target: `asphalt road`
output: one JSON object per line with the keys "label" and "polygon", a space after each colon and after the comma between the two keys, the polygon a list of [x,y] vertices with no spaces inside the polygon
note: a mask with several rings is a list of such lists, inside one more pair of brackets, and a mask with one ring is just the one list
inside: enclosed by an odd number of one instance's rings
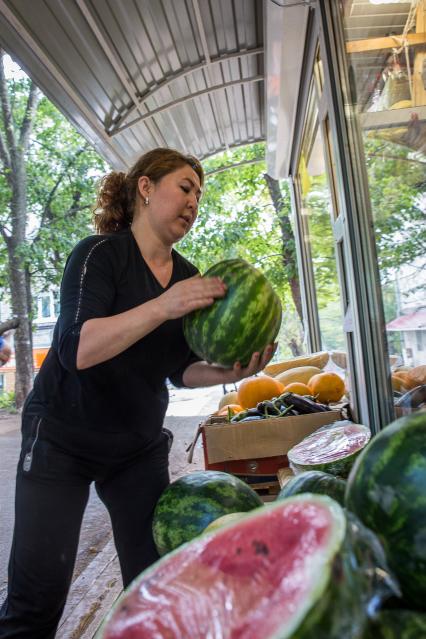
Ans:
{"label": "asphalt road", "polygon": [[[170,458],[170,471],[171,479],[203,467],[202,453],[200,442],[197,446],[192,464],[188,465],[185,450],[191,442],[199,421],[205,416],[216,410],[218,402],[222,394],[222,387],[214,387],[210,389],[201,389],[191,390],[187,389],[171,390],[170,402],[165,425],[173,431],[175,436]],[[15,475],[21,440],[20,431],[20,416],[2,412],[0,416],[0,605],[4,598],[7,587],[7,566],[13,532]],[[74,574],[74,580],[80,574],[96,554],[100,552],[111,537],[110,523],[108,514],[93,488],[83,521],[78,554]]]}

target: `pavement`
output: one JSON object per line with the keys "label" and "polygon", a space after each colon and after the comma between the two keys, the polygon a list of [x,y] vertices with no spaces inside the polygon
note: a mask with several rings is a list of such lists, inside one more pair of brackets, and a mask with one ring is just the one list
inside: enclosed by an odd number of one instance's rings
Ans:
{"label": "pavement", "polygon": [[[56,639],[91,639],[96,631],[102,618],[121,590],[121,580],[107,512],[94,490],[92,490],[83,521],[79,547],[70,595]],[[170,479],[204,468],[202,450],[200,440],[197,445],[192,463],[188,465],[186,449],[192,441],[200,421],[217,409],[218,402],[223,393],[222,386],[203,389],[171,389],[169,406],[165,424],[175,435],[170,458]],[[7,565],[13,533],[15,475],[21,440],[20,431],[20,415],[2,412],[0,416],[0,605],[5,596],[7,585]]]}

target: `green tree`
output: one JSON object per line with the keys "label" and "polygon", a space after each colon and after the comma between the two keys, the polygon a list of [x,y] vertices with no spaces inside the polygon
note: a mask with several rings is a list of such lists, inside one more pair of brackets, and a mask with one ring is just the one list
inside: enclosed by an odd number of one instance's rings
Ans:
{"label": "green tree", "polygon": [[59,282],[65,257],[75,241],[88,233],[90,225],[90,206],[93,201],[93,181],[105,168],[105,164],[27,77],[11,80],[6,77],[4,61],[5,53],[0,50],[0,92],[1,106],[0,129],[0,237],[5,247],[0,264],[0,283],[9,293],[13,317],[19,322],[15,332],[16,380],[15,393],[17,407],[21,406],[32,385],[33,373],[32,346],[32,311],[34,290],[41,290]]}

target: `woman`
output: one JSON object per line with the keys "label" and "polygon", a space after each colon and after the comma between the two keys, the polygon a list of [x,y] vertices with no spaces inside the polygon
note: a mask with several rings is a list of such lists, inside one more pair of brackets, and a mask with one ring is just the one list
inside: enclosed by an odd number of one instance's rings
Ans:
{"label": "woman", "polygon": [[196,219],[203,181],[203,170],[196,159],[173,150],[159,148],[144,154],[127,174],[114,172],[106,176],[101,185],[94,222],[99,234],[84,239],[74,248],[66,264],[61,289],[61,309],[51,347],[23,409],[23,440],[17,475],[15,529],[9,565],[8,597],[0,615],[0,638],[53,639],[71,582],[82,519],[92,482],[110,514],[124,586],[158,557],[151,534],[152,512],[159,497],[168,483],[168,440],[162,429],[168,402],[167,377],[176,385],[192,387],[232,383],[261,370],[273,355],[272,344],[262,353],[255,353],[246,369],[236,362],[232,370],[204,363],[189,349],[182,332],[182,317],[195,309],[207,307],[226,294],[226,285],[217,278],[200,278],[195,267],[172,248],[188,233]]}

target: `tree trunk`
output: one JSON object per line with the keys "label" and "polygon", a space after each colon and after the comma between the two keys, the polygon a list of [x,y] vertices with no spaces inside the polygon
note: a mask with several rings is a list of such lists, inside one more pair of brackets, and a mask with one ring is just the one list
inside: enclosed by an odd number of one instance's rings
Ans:
{"label": "tree trunk", "polygon": [[12,312],[14,316],[19,317],[19,323],[14,335],[15,356],[16,364],[15,389],[15,400],[17,408],[21,408],[26,398],[32,387],[33,379],[33,363],[31,329],[31,324],[29,310],[27,304],[27,290],[25,272],[16,256],[16,249],[10,257],[10,288]]}
{"label": "tree trunk", "polygon": [[296,251],[295,246],[295,239],[289,218],[290,202],[286,202],[277,180],[266,174],[264,176],[268,186],[269,191],[280,226],[283,247],[282,252],[284,269],[287,276],[294,304],[301,322],[303,323],[303,316],[301,299],[300,284],[298,275]]}

